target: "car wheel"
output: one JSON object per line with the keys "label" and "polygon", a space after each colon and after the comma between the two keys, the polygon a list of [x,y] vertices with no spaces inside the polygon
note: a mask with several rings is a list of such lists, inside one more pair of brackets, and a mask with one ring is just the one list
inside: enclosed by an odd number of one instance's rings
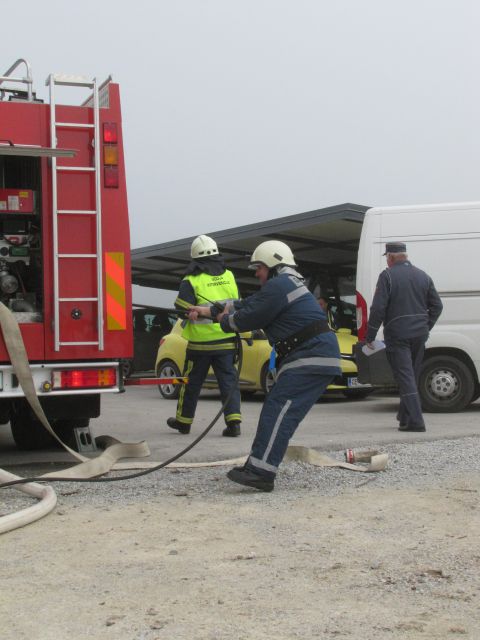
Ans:
{"label": "car wheel", "polygon": [[125,359],[120,361],[120,368],[121,374],[123,378],[124,379],[128,378],[133,372],[133,360],[131,359]]}
{"label": "car wheel", "polygon": [[269,361],[263,365],[261,373],[261,383],[262,389],[266,395],[270,392],[275,383],[275,380],[272,372],[269,368]]}
{"label": "car wheel", "polygon": [[452,356],[434,356],[424,361],[419,380],[419,391],[423,409],[427,412],[457,412],[462,410],[471,402],[474,395],[475,387],[472,374],[468,367],[463,362]]}
{"label": "car wheel", "polygon": [[[181,376],[181,372],[175,363],[169,359],[160,364],[157,370],[157,377],[164,378],[173,378]],[[180,391],[180,385],[168,384],[161,384],[157,386],[163,398],[173,400],[178,398]]]}

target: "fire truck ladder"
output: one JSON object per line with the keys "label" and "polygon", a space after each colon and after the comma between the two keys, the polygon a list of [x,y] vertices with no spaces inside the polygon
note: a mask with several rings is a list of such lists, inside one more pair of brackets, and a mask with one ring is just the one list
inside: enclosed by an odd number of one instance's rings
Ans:
{"label": "fire truck ladder", "polygon": [[[57,165],[57,159],[52,157],[52,192],[53,226],[54,318],[54,343],[55,351],[59,351],[62,346],[86,346],[97,345],[100,352],[104,349],[103,316],[103,282],[102,257],[101,216],[100,138],[98,87],[95,79],[89,79],[82,76],[74,76],[59,74],[51,74],[47,79],[46,84],[49,88],[50,94],[50,116],[51,144],[52,148],[57,148],[57,130],[62,129],[92,129],[94,150],[93,166],[73,166]],[[60,306],[61,302],[97,302],[97,323],[98,339],[91,342],[82,342],[62,341],[60,333]],[[96,253],[92,254],[80,253],[59,253],[58,228],[58,217],[67,215],[90,215],[96,217],[96,236],[95,241]],[[80,297],[66,298],[60,297],[59,284],[59,273],[60,261],[76,258],[96,261],[97,289],[97,297]],[[95,210],[67,210],[58,208],[58,186],[57,181],[58,173],[67,171],[81,173],[87,172],[93,174],[95,183]],[[92,89],[93,105],[93,124],[69,122],[60,122],[56,120],[55,85],[75,87],[86,87]]]}

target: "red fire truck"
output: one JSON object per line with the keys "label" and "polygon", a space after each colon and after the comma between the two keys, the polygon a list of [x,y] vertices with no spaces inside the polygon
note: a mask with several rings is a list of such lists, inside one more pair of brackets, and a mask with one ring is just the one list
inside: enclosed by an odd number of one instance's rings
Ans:
{"label": "red fire truck", "polygon": [[[0,300],[16,318],[24,341],[35,388],[45,412],[58,436],[72,443],[88,433],[89,419],[100,415],[100,394],[122,392],[121,360],[133,357],[130,266],[130,245],[119,89],[109,78],[101,85],[93,78],[50,74],[46,81],[49,91],[48,103],[36,98],[29,62],[20,58],[0,78]],[[41,448],[51,443],[51,437],[32,412],[7,354],[8,334],[0,337],[0,424],[10,423],[14,440],[23,449]],[[78,101],[79,87],[90,96],[79,105],[61,104],[56,95],[74,94]],[[25,76],[17,70],[26,68]]]}

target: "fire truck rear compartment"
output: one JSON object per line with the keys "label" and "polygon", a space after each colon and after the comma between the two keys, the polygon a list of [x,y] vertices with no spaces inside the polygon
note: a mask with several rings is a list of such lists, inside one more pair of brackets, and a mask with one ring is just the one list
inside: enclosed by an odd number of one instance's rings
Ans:
{"label": "fire truck rear compartment", "polygon": [[41,197],[40,158],[0,156],[0,299],[15,315],[18,323],[33,322],[41,322],[43,317],[41,222],[40,208]]}

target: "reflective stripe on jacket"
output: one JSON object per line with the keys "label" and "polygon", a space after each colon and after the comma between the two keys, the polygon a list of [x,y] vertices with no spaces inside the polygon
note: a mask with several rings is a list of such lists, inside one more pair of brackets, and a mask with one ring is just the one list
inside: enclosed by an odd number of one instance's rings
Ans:
{"label": "reflective stripe on jacket", "polygon": [[[326,317],[314,297],[305,285],[302,276],[291,267],[281,267],[276,276],[268,280],[259,291],[243,300],[234,302],[235,312],[222,318],[221,325],[226,331],[232,328],[241,332],[263,328],[271,344],[291,336],[318,320],[325,321]],[[341,374],[341,362],[338,341],[334,333],[329,331],[312,338],[290,353],[282,361],[278,374],[298,367],[311,369],[313,373],[317,373],[337,375]]]}

